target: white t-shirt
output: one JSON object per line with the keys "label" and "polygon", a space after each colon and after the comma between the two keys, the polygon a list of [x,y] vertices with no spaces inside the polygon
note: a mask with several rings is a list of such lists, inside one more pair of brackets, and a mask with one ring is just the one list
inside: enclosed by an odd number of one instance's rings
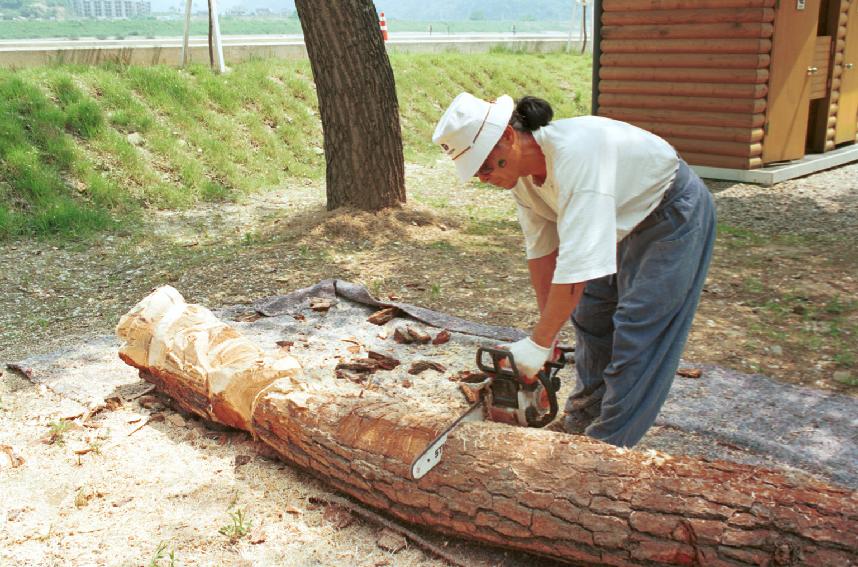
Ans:
{"label": "white t-shirt", "polygon": [[679,161],[676,151],[665,140],[635,126],[603,117],[587,116],[555,121],[533,133],[546,158],[547,176],[542,186],[536,186],[531,177],[521,178],[512,191],[518,204],[518,217],[524,233],[527,259],[541,258],[560,248],[552,283],[558,284],[583,282],[616,272],[616,243],[623,238],[656,207],[675,176]]}

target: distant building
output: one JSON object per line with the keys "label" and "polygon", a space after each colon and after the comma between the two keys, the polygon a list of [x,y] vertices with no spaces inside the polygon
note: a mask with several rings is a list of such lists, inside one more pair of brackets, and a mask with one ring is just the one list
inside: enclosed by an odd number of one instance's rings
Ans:
{"label": "distant building", "polygon": [[146,16],[151,13],[151,2],[147,1],[117,0],[71,0],[70,4],[73,14],[79,17],[85,18],[108,19],[119,19]]}

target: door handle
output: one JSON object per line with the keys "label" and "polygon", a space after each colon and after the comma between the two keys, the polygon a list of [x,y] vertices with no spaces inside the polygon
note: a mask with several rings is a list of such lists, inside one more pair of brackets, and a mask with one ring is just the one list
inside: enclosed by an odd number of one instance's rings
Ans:
{"label": "door handle", "polygon": [[807,70],[807,74],[810,75],[816,74],[819,70],[818,67],[808,67]]}
{"label": "door handle", "polygon": [[854,64],[852,63],[846,63],[844,68],[848,70],[853,68],[854,66]]}

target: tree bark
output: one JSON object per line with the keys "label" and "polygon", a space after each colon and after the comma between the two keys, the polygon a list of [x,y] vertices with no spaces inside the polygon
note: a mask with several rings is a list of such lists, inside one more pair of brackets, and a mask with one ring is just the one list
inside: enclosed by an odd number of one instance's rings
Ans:
{"label": "tree bark", "polygon": [[378,17],[372,0],[344,0],[336,2],[318,2],[310,0],[297,0],[296,4],[315,81],[323,129],[326,162],[327,206],[329,210],[345,206],[373,211],[405,203],[404,164],[398,105],[393,74],[379,27]]}
{"label": "tree bark", "polygon": [[751,466],[621,449],[583,437],[487,422],[464,424],[449,437],[440,464],[417,482],[410,478],[410,463],[450,421],[413,398],[385,396],[344,380],[305,380],[299,366],[287,353],[267,358],[260,349],[200,306],[186,305],[177,291],[165,286],[152,293],[121,319],[116,331],[124,342],[119,356],[187,410],[209,419],[251,431],[286,460],[316,474],[338,490],[403,521],[423,525],[445,533],[576,563],[614,565],[852,565],[858,556],[858,492]]}

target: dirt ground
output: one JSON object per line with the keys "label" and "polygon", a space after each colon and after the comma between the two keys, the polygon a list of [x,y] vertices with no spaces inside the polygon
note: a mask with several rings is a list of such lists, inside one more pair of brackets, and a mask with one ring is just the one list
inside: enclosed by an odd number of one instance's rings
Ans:
{"label": "dirt ground", "polygon": [[[171,283],[190,301],[216,308],[285,293],[331,277],[363,283],[377,296],[392,297],[480,322],[526,328],[536,321],[512,200],[498,190],[478,185],[459,186],[446,159],[435,166],[408,166],[409,203],[403,210],[374,215],[352,211],[328,213],[324,209],[324,189],[317,183],[296,183],[234,205],[150,214],[141,228],[81,243],[26,241],[0,244],[0,360],[3,364],[111,333],[119,317],[157,285]],[[383,526],[324,504],[328,491],[316,480],[279,462],[244,433],[214,430],[167,407],[168,402],[133,389],[97,414],[7,369],[0,379],[0,444],[12,449],[0,452],[0,565],[442,565],[440,560],[411,545],[396,553],[384,549]],[[768,188],[709,181],[717,202],[721,229],[710,275],[684,358],[689,362],[720,365],[785,381],[855,395],[858,382],[858,256],[853,245],[858,231],[858,163]],[[534,565],[528,558],[436,537],[458,561],[468,565]]]}

